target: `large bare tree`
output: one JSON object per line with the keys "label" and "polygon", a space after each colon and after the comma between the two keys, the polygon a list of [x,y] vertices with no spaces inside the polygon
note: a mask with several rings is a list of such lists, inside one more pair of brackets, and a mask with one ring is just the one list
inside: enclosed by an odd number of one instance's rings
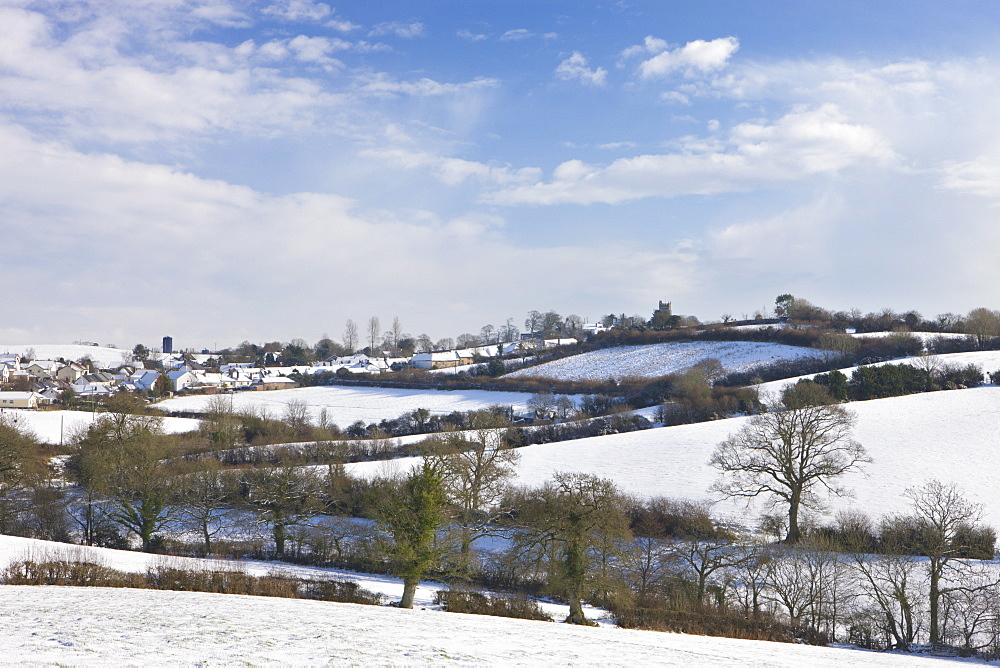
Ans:
{"label": "large bare tree", "polygon": [[359,337],[357,324],[352,319],[348,319],[345,324],[344,334],[343,338],[344,346],[347,350],[348,354],[353,354],[357,348]]}
{"label": "large bare tree", "polygon": [[807,407],[795,410],[778,410],[774,407],[768,412],[753,416],[742,429],[718,445],[709,463],[725,474],[711,489],[729,497],[769,497],[774,503],[785,503],[788,507],[788,528],[785,542],[792,543],[800,542],[799,513],[801,508],[822,508],[818,491],[823,490],[837,496],[849,495],[849,491],[838,484],[838,477],[871,460],[862,446],[850,437],[855,421],[854,414],[840,405]]}

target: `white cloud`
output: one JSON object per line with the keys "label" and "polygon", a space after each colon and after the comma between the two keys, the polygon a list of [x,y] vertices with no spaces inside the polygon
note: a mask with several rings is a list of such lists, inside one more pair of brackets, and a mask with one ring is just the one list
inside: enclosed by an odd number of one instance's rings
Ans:
{"label": "white cloud", "polygon": [[300,35],[288,41],[288,46],[295,54],[297,61],[343,66],[340,62],[330,57],[330,53],[349,50],[354,46],[349,42],[338,38],[310,37]]}
{"label": "white cloud", "polygon": [[1000,155],[985,156],[972,160],[960,162],[948,162],[941,166],[938,187],[944,190],[981,197],[1000,200]]}
{"label": "white cloud", "polygon": [[500,38],[501,41],[518,41],[526,39],[533,36],[533,33],[523,28],[509,30],[503,33]]}
{"label": "white cloud", "polygon": [[[72,136],[92,141],[96,138],[126,143],[170,140],[178,136],[223,131],[284,131],[306,127],[316,111],[323,109],[327,114],[338,106],[338,98],[324,91],[316,82],[296,77],[284,77],[271,68],[258,68],[247,60],[256,54],[251,41],[228,50],[212,46],[177,51],[196,61],[189,65],[123,55],[116,50],[118,39],[109,38],[109,31],[121,30],[120,26],[88,28],[61,42],[52,38],[53,26],[36,13],[0,8],[0,43],[6,44],[0,55],[4,75],[0,79],[0,112],[18,113],[24,122],[38,121]],[[284,42],[263,44],[258,53],[268,59],[283,59],[289,51]],[[91,48],[94,37],[106,38],[111,47]],[[299,43],[303,54],[308,55],[307,43]]]}
{"label": "white cloud", "polygon": [[623,50],[620,55],[624,59],[647,54],[657,54],[665,51],[669,48],[669,44],[664,40],[650,36],[646,36],[644,40],[643,44],[629,47]]}
{"label": "white cloud", "polygon": [[573,52],[572,55],[562,61],[555,70],[557,77],[564,80],[578,80],[586,84],[598,86],[604,86],[606,82],[607,72],[604,68],[599,67],[594,69],[588,68],[588,60],[579,52]]}
{"label": "white cloud", "polygon": [[287,0],[283,2],[271,4],[262,10],[262,14],[274,16],[283,20],[293,22],[318,22],[333,14],[330,5],[312,0]]}
{"label": "white cloud", "polygon": [[387,163],[396,168],[408,170],[430,170],[439,181],[447,185],[454,186],[474,179],[482,184],[493,185],[527,184],[538,179],[541,171],[533,168],[512,169],[508,166],[491,165],[452,157],[440,156],[432,153],[411,151],[400,149],[366,149],[359,154],[363,157],[372,158]]}
{"label": "white cloud", "polygon": [[707,194],[742,191],[775,183],[801,180],[816,174],[830,174],[857,164],[888,164],[896,157],[886,142],[873,128],[849,122],[833,104],[816,108],[795,110],[773,123],[744,123],[733,127],[724,146],[694,138],[685,141],[681,152],[657,155],[643,155],[617,160],[604,167],[591,166],[576,160],[564,162],[555,169],[551,181],[513,187],[486,196],[487,201],[506,204],[615,203],[648,197],[672,197],[688,194]]}
{"label": "white cloud", "polygon": [[[277,196],[159,165],[128,161],[107,154],[85,154],[55,143],[37,141],[21,130],[0,124],[0,199],[4,204],[5,253],[0,262],[10,291],[33,296],[17,308],[19,317],[34,324],[30,333],[62,341],[74,335],[131,346],[169,333],[190,345],[234,345],[241,340],[286,340],[294,336],[318,336],[352,317],[357,320],[389,307],[411,331],[429,330],[435,338],[468,328],[470,319],[521,314],[526,289],[547,303],[559,303],[578,311],[592,299],[603,303],[635,283],[683,286],[690,275],[683,257],[612,243],[597,249],[579,246],[519,248],[502,239],[503,217],[475,211],[442,219],[429,211],[371,211],[341,196],[304,192]],[[570,275],[581,266],[591,267],[589,286],[544,280],[553,274]],[[502,280],[505,289],[490,299],[491,316],[482,311],[483,281]],[[14,263],[30,256],[33,267],[46,266],[44,281],[36,271],[24,271]],[[335,311],[323,305],[333,289],[337,294]],[[370,297],[392,293],[392,304]],[[455,173],[471,170],[455,161]],[[630,266],[626,277],[618,267]]]}
{"label": "white cloud", "polygon": [[348,20],[338,19],[334,19],[324,23],[324,26],[341,32],[350,32],[359,29],[361,26]]}
{"label": "white cloud", "polygon": [[703,74],[723,68],[739,47],[739,41],[733,36],[710,41],[698,40],[692,41],[679,48],[662,52],[640,63],[638,70],[640,77],[644,79],[664,77],[679,71],[686,76],[692,76],[696,73]]}
{"label": "white cloud", "polygon": [[401,22],[385,22],[377,24],[373,27],[369,34],[371,36],[392,35],[403,38],[411,38],[423,36],[425,32],[425,25],[419,22],[411,22],[407,23]]}
{"label": "white cloud", "polygon": [[427,97],[449,95],[470,91],[495,88],[499,86],[499,81],[488,78],[478,78],[468,82],[460,83],[441,83],[428,78],[423,78],[413,82],[401,81],[396,80],[386,74],[381,73],[370,77],[361,85],[360,90],[366,94],[380,96],[408,95],[418,97]]}
{"label": "white cloud", "polygon": [[479,33],[474,33],[466,29],[462,29],[457,32],[457,36],[463,39],[474,42],[481,41],[488,39],[488,35]]}
{"label": "white cloud", "polygon": [[687,106],[691,104],[690,98],[685,94],[678,91],[668,91],[660,94],[660,101]]}

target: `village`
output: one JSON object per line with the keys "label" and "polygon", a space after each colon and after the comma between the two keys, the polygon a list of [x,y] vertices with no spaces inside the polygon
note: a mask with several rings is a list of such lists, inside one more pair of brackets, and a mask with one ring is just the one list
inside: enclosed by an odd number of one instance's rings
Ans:
{"label": "village", "polygon": [[19,352],[0,352],[0,408],[35,409],[51,405],[98,400],[124,391],[152,398],[161,398],[181,394],[214,394],[222,392],[283,390],[356,378],[367,378],[409,369],[420,369],[433,372],[454,373],[486,364],[491,360],[518,361],[532,357],[540,351],[578,343],[578,338],[546,338],[525,334],[518,340],[455,349],[420,352],[407,356],[385,350],[330,357],[307,364],[283,365],[280,354],[271,357],[273,364],[260,365],[253,362],[224,362],[225,356],[207,350],[174,352],[172,337],[164,337],[160,350],[147,352],[142,345],[132,351],[120,350],[120,362],[102,364],[86,353],[75,359],[37,359],[30,348]]}

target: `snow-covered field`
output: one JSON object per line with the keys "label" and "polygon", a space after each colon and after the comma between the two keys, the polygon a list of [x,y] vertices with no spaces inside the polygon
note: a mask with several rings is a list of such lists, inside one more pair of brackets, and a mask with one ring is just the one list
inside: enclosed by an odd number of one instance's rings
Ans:
{"label": "snow-covered field", "polygon": [[829,352],[819,350],[771,343],[745,342],[706,342],[668,343],[639,346],[626,346],[582,353],[511,373],[510,376],[536,376],[562,380],[603,380],[630,376],[653,377],[681,371],[702,360],[710,358],[718,359],[727,371],[741,371],[782,360],[806,357],[821,357]]}
{"label": "snow-covered field", "polygon": [[84,357],[89,357],[102,367],[115,366],[122,363],[124,359],[123,355],[129,355],[131,350],[98,346],[92,346],[73,344],[10,344],[0,343],[0,353],[14,353],[23,355],[29,350],[34,351],[33,359],[55,359],[62,358],[68,361],[74,361]]}
{"label": "snow-covered field", "polygon": [[[924,368],[928,365],[946,365],[963,367],[972,364],[980,367],[987,376],[985,382],[989,382],[988,374],[1000,370],[1000,351],[973,351],[975,352],[952,353],[922,357],[914,357],[902,358],[874,364],[873,366],[878,366],[886,364],[908,364]],[[768,382],[756,386],[760,392],[770,395],[779,396],[781,392],[786,386],[794,384],[801,379],[812,379],[815,374]],[[849,379],[857,366],[840,369]]]}
{"label": "snow-covered field", "polygon": [[[88,427],[95,418],[95,414],[87,411],[42,411],[11,409],[0,409],[0,413],[5,413],[15,416],[19,424],[31,431],[42,442],[56,444],[67,441],[72,435]],[[199,421],[195,419],[168,417],[163,419],[166,433],[181,433],[198,429]]]}
{"label": "snow-covered field", "polygon": [[4,615],[4,633],[0,635],[0,653],[3,663],[61,665],[404,665],[425,664],[739,666],[839,666],[852,661],[878,667],[940,665],[940,660],[842,649],[599,627],[595,628],[471,615],[311,601],[185,592],[89,588],[0,586],[0,608],[18,613]]}
{"label": "snow-covered field", "polygon": [[[996,477],[1000,469],[1000,387],[986,386],[973,389],[938,392],[846,404],[859,418],[854,434],[875,461],[862,471],[847,474],[842,481],[855,492],[855,498],[831,499],[830,509],[857,508],[875,516],[908,510],[903,491],[933,477],[959,486],[970,500],[984,505],[984,522],[1000,529],[1000,497],[996,493]],[[585,472],[612,479],[622,490],[645,497],[662,496],[695,499],[709,499],[708,489],[719,473],[707,464],[716,445],[743,426],[746,417],[530,446],[519,449],[518,483],[539,486],[558,471]],[[760,501],[749,506],[728,500],[717,504],[714,511],[718,516],[753,526],[764,507]],[[350,464],[351,473],[366,475],[385,472],[386,462]],[[402,458],[391,463],[400,470],[408,470],[415,460]]]}
{"label": "snow-covered field", "polygon": [[[323,386],[261,392],[243,392],[224,396],[231,397],[236,410],[251,408],[265,409],[274,417],[282,418],[290,401],[305,402],[313,420],[318,420],[321,410],[326,409],[328,420],[344,428],[359,420],[369,423],[387,419],[393,419],[419,408],[427,409],[433,414],[447,414],[451,412],[484,409],[496,404],[511,405],[518,409],[524,408],[531,395],[521,393],[474,390],[417,390],[363,387]],[[203,412],[213,397],[202,395],[169,399],[154,405],[165,411]]]}
{"label": "snow-covered field", "polygon": [[[519,665],[581,664],[585,665],[770,666],[838,666],[849,660],[873,666],[931,665],[926,658],[851,650],[620,629],[606,623],[592,628],[568,625],[441,612],[433,603],[434,583],[421,583],[414,610],[290,599],[166,591],[38,586],[0,586],[0,608],[3,612],[4,632],[0,637],[0,663],[24,665],[263,665],[373,664],[396,665],[459,663]],[[179,568],[236,568],[253,575],[279,573],[301,577],[334,576],[354,581],[397,601],[403,586],[395,578],[266,562],[231,562],[161,556],[0,536],[0,568],[20,559],[72,559],[93,561],[122,571],[139,572],[160,565]],[[566,606],[542,604],[557,620],[566,617]],[[595,617],[601,612],[587,607],[588,616]]]}

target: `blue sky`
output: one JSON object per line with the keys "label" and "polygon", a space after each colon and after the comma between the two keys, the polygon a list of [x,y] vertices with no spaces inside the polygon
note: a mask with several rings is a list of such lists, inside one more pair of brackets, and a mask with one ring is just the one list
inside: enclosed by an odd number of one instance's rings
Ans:
{"label": "blue sky", "polygon": [[14,303],[0,323],[0,341],[41,343],[83,339],[129,345],[172,334],[179,346],[233,345],[243,340],[340,337],[345,319],[399,318],[408,332],[442,338],[550,308],[594,320],[611,311],[649,315],[659,298],[706,321],[768,309],[777,294],[790,292],[832,309],[916,309],[926,315],[997,305],[1000,180],[1000,55],[996,50],[1000,6],[991,2],[620,2],[506,1],[359,2],[187,0],[50,1],[0,0],[0,220],[5,250],[0,260]]}

